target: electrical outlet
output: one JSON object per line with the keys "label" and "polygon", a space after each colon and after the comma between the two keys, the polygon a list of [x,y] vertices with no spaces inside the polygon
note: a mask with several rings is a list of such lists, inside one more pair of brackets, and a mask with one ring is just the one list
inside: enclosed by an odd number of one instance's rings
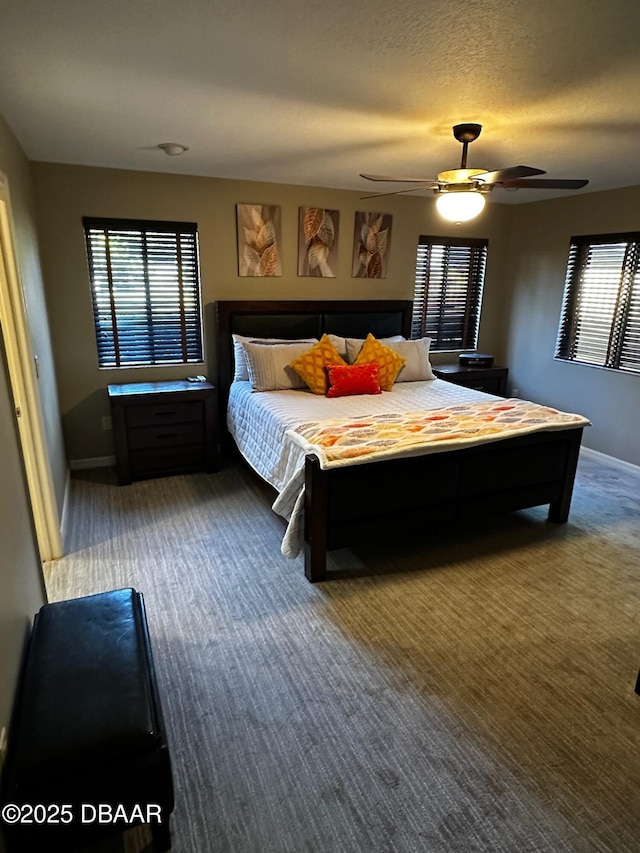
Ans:
{"label": "electrical outlet", "polygon": [[112,417],[110,416],[106,416],[102,417],[102,430],[107,431],[113,430],[112,429]]}
{"label": "electrical outlet", "polygon": [[0,769],[4,763],[6,758],[8,742],[7,735],[7,731],[5,727],[1,727],[0,730]]}
{"label": "electrical outlet", "polygon": [[519,395],[519,389],[517,388],[513,388],[512,391],[512,396],[514,397],[518,397]]}

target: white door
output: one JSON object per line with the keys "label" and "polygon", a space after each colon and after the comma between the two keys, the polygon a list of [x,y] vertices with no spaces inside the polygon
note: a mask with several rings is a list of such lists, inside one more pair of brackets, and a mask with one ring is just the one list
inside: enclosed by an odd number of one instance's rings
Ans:
{"label": "white door", "polygon": [[7,360],[33,515],[40,556],[43,561],[60,558],[63,552],[60,530],[60,517],[56,503],[51,470],[45,438],[37,379],[37,362],[32,346],[19,272],[16,260],[13,224],[8,184],[5,176],[0,173],[0,321],[4,338]]}

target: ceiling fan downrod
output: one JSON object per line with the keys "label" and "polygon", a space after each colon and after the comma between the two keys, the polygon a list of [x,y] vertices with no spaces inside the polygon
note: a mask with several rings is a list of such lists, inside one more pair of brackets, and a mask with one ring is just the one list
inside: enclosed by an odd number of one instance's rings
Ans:
{"label": "ceiling fan downrod", "polygon": [[467,165],[467,159],[468,145],[479,137],[482,129],[482,125],[474,123],[464,123],[453,126],[453,134],[456,140],[463,145],[461,164],[460,169],[466,169]]}

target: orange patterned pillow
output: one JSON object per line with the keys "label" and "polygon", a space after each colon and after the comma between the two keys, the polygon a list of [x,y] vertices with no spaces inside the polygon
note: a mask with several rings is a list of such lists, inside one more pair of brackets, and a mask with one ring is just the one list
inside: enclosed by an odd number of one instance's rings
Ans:
{"label": "orange patterned pillow", "polygon": [[328,380],[326,368],[326,364],[341,365],[347,365],[331,342],[329,338],[325,333],[318,343],[313,346],[306,352],[291,361],[289,366],[294,369],[309,387],[312,392],[319,395],[326,395],[328,387]]}
{"label": "orange patterned pillow", "polygon": [[373,362],[360,365],[336,365],[330,364],[326,367],[328,375],[329,385],[327,397],[334,397],[367,394],[382,394],[379,382],[379,371],[377,363]]}
{"label": "orange patterned pillow", "polygon": [[369,333],[354,363],[358,365],[366,363],[377,362],[379,366],[379,378],[381,390],[390,391],[399,372],[406,362],[406,358],[401,356],[377,340],[373,335]]}

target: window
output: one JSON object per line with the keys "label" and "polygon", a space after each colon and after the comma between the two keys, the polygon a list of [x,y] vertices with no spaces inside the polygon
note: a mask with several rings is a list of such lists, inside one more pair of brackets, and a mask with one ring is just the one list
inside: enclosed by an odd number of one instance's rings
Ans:
{"label": "window", "polygon": [[202,362],[202,342],[197,229],[195,223],[83,218],[91,284],[99,366],[103,368]]}
{"label": "window", "polygon": [[563,303],[555,354],[557,358],[598,366],[640,373],[640,232],[618,234],[571,237]]}
{"label": "window", "polygon": [[463,239],[420,236],[417,255],[412,325],[412,338],[427,336],[432,339],[431,351],[476,349],[477,343],[481,304],[488,247],[488,239]]}

